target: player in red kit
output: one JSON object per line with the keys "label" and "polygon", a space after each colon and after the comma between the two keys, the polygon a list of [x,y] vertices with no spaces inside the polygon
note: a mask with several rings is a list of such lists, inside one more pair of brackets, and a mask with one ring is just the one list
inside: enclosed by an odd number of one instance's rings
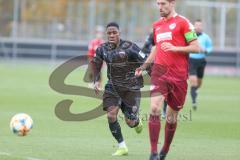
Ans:
{"label": "player in red kit", "polygon": [[[152,50],[148,58],[142,66],[136,70],[135,75],[137,76],[141,75],[142,71],[146,69],[151,62],[154,61],[154,65],[152,69],[151,78],[151,113],[148,124],[149,126],[149,132],[151,147],[151,151],[150,160],[164,160],[169,150],[170,145],[174,136],[177,125],[177,119],[178,113],[182,108],[185,101],[187,90],[188,66],[188,55],[191,51],[193,53],[201,51],[197,40],[197,36],[192,25],[190,24],[189,20],[182,16],[178,15],[175,11],[175,0],[157,0],[157,4],[160,11],[161,18],[153,24],[153,33],[155,45]],[[167,109],[165,131],[165,136],[164,143],[159,155],[158,154],[157,146],[158,142],[161,125],[159,116],[161,107],[165,100],[168,104]]]}
{"label": "player in red kit", "polygon": [[103,37],[104,35],[104,28],[101,26],[97,26],[96,29],[96,38],[90,41],[88,48],[88,57],[90,61],[92,60],[96,53],[96,51],[98,47],[99,46],[104,43]]}
{"label": "player in red kit", "polygon": [[[103,38],[104,36],[104,27],[100,26],[97,26],[95,32],[95,39],[91,40],[88,47],[88,51],[87,55],[88,57],[88,61],[91,62],[95,56],[96,55],[96,51],[99,46],[105,42]],[[89,87],[93,87],[94,86],[90,83],[93,83],[93,72],[91,66],[88,66],[87,71],[85,74],[84,78],[85,82],[90,82]]]}

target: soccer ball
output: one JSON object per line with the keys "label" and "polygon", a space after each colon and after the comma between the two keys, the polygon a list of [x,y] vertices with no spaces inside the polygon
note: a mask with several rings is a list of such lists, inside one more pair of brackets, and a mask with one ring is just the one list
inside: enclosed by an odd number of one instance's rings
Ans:
{"label": "soccer ball", "polygon": [[14,115],[11,120],[10,124],[10,128],[13,133],[19,136],[26,136],[30,130],[31,130],[33,126],[33,122],[32,118],[28,115],[24,113],[20,113],[15,115]]}

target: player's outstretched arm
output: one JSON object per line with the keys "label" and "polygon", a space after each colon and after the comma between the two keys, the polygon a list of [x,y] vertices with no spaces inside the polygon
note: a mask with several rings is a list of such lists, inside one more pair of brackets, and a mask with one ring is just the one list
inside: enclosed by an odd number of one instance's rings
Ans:
{"label": "player's outstretched arm", "polygon": [[142,71],[146,70],[147,68],[153,61],[157,52],[156,46],[153,46],[150,54],[146,60],[141,67],[137,68],[135,72],[135,76],[141,76],[142,75]]}
{"label": "player's outstretched arm", "polygon": [[201,52],[201,48],[198,41],[196,40],[192,41],[191,41],[188,46],[175,46],[170,43],[167,42],[163,43],[162,42],[161,49],[165,52],[174,52],[186,54],[193,53],[197,53]]}

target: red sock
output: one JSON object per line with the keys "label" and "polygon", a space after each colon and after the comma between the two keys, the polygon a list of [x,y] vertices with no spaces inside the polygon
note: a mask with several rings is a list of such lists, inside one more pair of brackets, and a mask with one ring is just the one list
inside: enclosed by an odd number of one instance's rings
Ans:
{"label": "red sock", "polygon": [[163,153],[167,154],[169,150],[171,144],[176,130],[177,124],[178,123],[172,124],[168,124],[170,123],[166,122],[165,129],[165,137],[164,144],[162,148],[161,153]]}
{"label": "red sock", "polygon": [[151,153],[158,153],[157,145],[158,143],[160,129],[161,125],[160,124],[160,120],[159,116],[156,116],[150,115],[149,122],[148,121],[149,129],[149,133],[151,148]]}

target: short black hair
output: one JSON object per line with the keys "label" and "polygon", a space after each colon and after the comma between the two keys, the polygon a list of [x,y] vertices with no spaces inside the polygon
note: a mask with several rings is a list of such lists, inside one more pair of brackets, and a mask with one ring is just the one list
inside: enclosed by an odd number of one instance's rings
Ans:
{"label": "short black hair", "polygon": [[116,27],[119,31],[119,27],[118,23],[114,22],[111,22],[107,24],[106,29],[109,27]]}

